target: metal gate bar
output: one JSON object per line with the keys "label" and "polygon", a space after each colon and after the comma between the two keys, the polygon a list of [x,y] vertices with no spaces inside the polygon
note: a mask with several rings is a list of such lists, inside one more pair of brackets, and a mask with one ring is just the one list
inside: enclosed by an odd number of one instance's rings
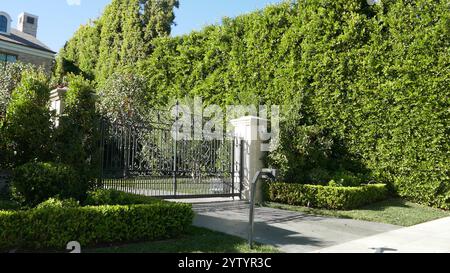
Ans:
{"label": "metal gate bar", "polygon": [[[224,136],[224,140],[185,140],[175,141],[171,135],[171,125],[162,123],[153,123],[145,125],[127,124],[114,124],[103,121],[101,127],[101,147],[102,151],[101,176],[101,186],[108,189],[114,189],[142,195],[164,198],[196,198],[219,197],[241,197],[242,193],[241,179],[236,179],[236,173],[241,177],[241,170],[238,170],[234,163],[236,158],[240,158],[243,154],[235,155],[235,148],[243,144],[235,138],[228,139]],[[236,180],[239,180],[239,189],[236,189]]]}

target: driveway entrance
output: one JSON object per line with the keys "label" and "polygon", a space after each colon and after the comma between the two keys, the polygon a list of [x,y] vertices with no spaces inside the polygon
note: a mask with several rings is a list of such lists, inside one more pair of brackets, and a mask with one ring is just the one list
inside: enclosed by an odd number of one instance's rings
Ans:
{"label": "driveway entrance", "polygon": [[[362,238],[399,229],[402,227],[392,225],[347,219],[341,219],[326,217],[306,215],[301,213],[263,207],[255,209],[255,240],[258,242],[275,246],[279,248],[282,252],[293,253],[301,253],[318,251],[329,247],[338,245]],[[197,203],[193,204],[196,215],[194,221],[194,225],[233,235],[247,239],[249,206],[246,202],[229,202]]]}

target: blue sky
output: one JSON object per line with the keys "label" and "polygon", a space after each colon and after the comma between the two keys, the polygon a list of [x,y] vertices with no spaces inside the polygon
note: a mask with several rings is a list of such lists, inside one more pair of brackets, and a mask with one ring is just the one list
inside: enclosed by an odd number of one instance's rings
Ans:
{"label": "blue sky", "polygon": [[[0,10],[9,13],[13,20],[12,25],[15,27],[17,23],[17,16],[23,11],[34,14],[39,16],[39,21],[38,38],[52,49],[58,51],[72,35],[80,25],[86,23],[89,19],[98,17],[102,12],[104,8],[111,0],[0,0]],[[200,30],[204,25],[219,23],[224,16],[233,17],[259,9],[273,3],[283,2],[281,0],[180,0],[180,9],[176,10],[176,21],[177,25],[173,29],[172,35],[178,35],[188,33],[193,30]]]}

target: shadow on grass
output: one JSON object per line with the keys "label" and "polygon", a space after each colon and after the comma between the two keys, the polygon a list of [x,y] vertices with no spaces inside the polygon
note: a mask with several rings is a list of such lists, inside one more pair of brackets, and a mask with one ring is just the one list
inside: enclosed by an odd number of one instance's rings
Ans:
{"label": "shadow on grass", "polygon": [[278,252],[274,247],[261,245],[259,244],[252,250],[247,246],[246,241],[240,238],[202,228],[192,226],[185,235],[178,238],[169,240],[152,242],[146,242],[122,245],[114,245],[98,248],[86,250],[87,253],[244,253],[253,252],[258,253],[262,252],[271,253]]}
{"label": "shadow on grass", "polygon": [[352,219],[390,224],[400,226],[411,226],[434,220],[441,218],[450,216],[450,212],[417,204],[398,198],[394,198],[364,206],[358,209],[342,211],[301,207],[275,203],[270,203],[266,206],[279,209],[296,211],[302,213],[348,219]]}
{"label": "shadow on grass", "polygon": [[412,208],[412,206],[408,205],[407,201],[403,200],[399,198],[393,198],[391,199],[390,199],[379,202],[364,206],[355,210],[364,210],[381,211],[385,211],[386,209],[395,207],[398,208]]}

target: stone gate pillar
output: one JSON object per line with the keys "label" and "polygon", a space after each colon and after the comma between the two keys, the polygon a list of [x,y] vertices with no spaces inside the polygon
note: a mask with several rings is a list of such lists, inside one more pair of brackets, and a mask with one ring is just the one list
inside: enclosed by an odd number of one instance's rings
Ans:
{"label": "stone gate pillar", "polygon": [[[259,122],[263,120],[263,119],[253,116],[246,116],[238,119],[230,120],[234,128],[234,136],[242,141],[242,145],[235,145],[234,152],[235,156],[234,161],[235,171],[241,171],[241,173],[235,181],[242,179],[242,198],[249,200],[250,194],[250,184],[254,177],[257,171],[261,170],[263,167],[263,159],[264,153],[261,148],[262,143],[259,132]],[[259,183],[257,188],[256,199],[257,202],[261,202],[263,198],[262,183]]]}
{"label": "stone gate pillar", "polygon": [[51,111],[55,111],[56,117],[55,122],[55,126],[58,127],[59,125],[59,117],[64,113],[65,107],[65,99],[68,89],[66,88],[57,88],[59,89],[52,90],[50,94],[50,109]]}

